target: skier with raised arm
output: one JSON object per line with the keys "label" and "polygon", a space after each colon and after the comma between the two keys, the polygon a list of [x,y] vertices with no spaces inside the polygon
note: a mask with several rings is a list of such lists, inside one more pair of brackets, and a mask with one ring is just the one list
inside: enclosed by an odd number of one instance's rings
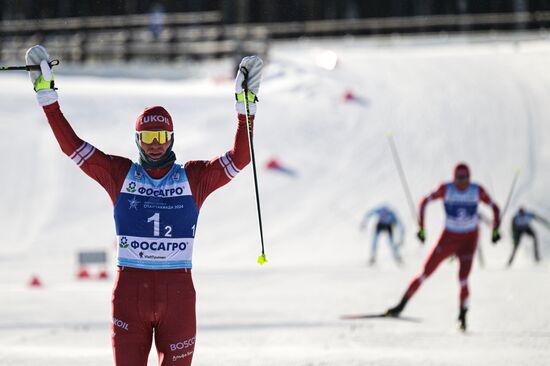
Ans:
{"label": "skier with raised arm", "polygon": [[413,278],[398,305],[387,310],[385,315],[397,317],[404,310],[405,306],[421,285],[436,269],[442,261],[451,256],[457,256],[459,264],[459,283],[460,287],[459,306],[459,321],[460,329],[466,330],[466,316],[469,304],[469,294],[468,281],[478,240],[478,229],[479,223],[478,206],[481,201],[493,209],[493,219],[492,242],[496,243],[500,239],[499,226],[499,208],[480,185],[470,182],[470,170],[466,164],[460,163],[455,168],[453,181],[443,184],[434,192],[427,196],[421,201],[419,211],[419,229],[417,235],[422,244],[425,240],[424,215],[426,206],[429,202],[439,199],[443,200],[446,217],[445,226],[439,240],[430,253],[424,265],[423,271]]}
{"label": "skier with raised arm", "polygon": [[255,114],[263,61],[255,56],[245,57],[240,64],[249,72],[247,78],[249,93],[245,97],[242,85],[245,77],[241,71],[237,75],[235,85],[236,96],[237,128],[232,149],[223,155],[209,160],[189,161],[182,165],[176,163],[176,156],[172,150],[175,136],[172,116],[161,106],[146,107],[139,115],[135,124],[135,141],[139,154],[138,163],[123,157],[106,154],[78,137],[61,111],[53,80],[53,74],[48,64],[50,57],[43,46],[33,46],[26,53],[27,64],[41,64],[41,71],[31,71],[30,75],[38,102],[42,106],[54,135],[63,151],[89,176],[100,184],[107,192],[113,203],[116,234],[118,243],[117,262],[118,269],[112,299],[112,343],[115,366],[146,366],[153,339],[158,353],[159,365],[191,366],[196,336],[195,291],[191,275],[193,245],[200,208],[209,194],[231,181],[250,161],[244,98],[249,98],[251,116]]}

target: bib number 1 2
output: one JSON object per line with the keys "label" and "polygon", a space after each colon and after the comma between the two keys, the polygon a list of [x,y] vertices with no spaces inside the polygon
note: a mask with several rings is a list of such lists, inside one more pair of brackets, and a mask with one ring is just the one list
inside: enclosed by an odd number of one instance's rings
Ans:
{"label": "bib number 1 2", "polygon": [[[147,223],[153,222],[153,235],[157,237],[160,236],[160,215],[159,213],[155,213],[155,214],[147,219]],[[164,227],[165,232],[164,236],[167,237],[171,237],[172,235],[172,227],[168,225]]]}

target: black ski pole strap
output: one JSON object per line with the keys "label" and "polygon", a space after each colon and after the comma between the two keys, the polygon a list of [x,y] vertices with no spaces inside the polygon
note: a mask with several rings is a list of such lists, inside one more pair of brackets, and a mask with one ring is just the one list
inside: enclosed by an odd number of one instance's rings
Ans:
{"label": "black ski pole strap", "polygon": [[244,78],[241,87],[242,85],[243,90],[247,90],[248,88],[248,80],[249,72],[247,68],[241,65],[240,70],[243,74]]}
{"label": "black ski pole strap", "polygon": [[52,60],[50,63],[49,61],[49,66],[51,67],[59,65],[60,61],[57,59]]}
{"label": "black ski pole strap", "polygon": [[244,102],[245,100],[245,92],[246,94],[247,101],[253,103],[260,101],[257,97],[253,92],[248,89],[248,82],[249,72],[247,68],[241,65],[240,70],[244,77],[243,81],[241,85],[243,89],[243,92],[239,93],[235,93],[235,97],[237,102]]}
{"label": "black ski pole strap", "polygon": [[[41,71],[41,69],[40,64],[36,65],[26,65],[25,67],[27,71]],[[59,65],[60,61],[58,59],[54,59],[48,63],[49,67],[51,68],[55,66]]]}

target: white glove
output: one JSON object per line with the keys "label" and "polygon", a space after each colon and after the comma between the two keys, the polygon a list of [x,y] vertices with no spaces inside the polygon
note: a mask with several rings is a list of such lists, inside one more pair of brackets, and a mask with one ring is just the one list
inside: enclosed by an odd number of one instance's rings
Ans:
{"label": "white glove", "polygon": [[246,114],[246,108],[244,100],[244,88],[247,84],[248,90],[252,95],[249,94],[249,108],[251,116],[256,114],[256,107],[257,95],[259,92],[263,62],[261,58],[257,56],[248,56],[243,58],[239,65],[239,69],[235,81],[235,91],[237,100],[235,105],[236,111],[240,114]]}
{"label": "white glove", "polygon": [[46,49],[40,45],[35,45],[27,50],[25,57],[26,63],[28,65],[35,65],[39,64],[41,69],[40,71],[29,71],[29,76],[36,92],[37,92],[37,99],[40,105],[43,106],[51,104],[57,101],[57,94],[54,88],[54,75],[49,65],[50,61],[50,57]]}

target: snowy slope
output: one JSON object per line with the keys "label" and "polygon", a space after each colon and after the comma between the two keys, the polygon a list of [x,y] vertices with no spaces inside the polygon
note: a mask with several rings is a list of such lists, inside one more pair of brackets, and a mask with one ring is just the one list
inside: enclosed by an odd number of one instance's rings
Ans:
{"label": "snowy slope", "polygon": [[[450,175],[458,160],[470,163],[474,178],[503,206],[515,171],[520,168],[520,180],[502,232],[508,233],[509,214],[522,204],[550,217],[550,202],[546,195],[550,182],[550,130],[548,105],[550,45],[547,41],[457,43],[418,42],[388,46],[360,40],[284,43],[273,46],[261,89],[255,135],[268,265],[260,269],[255,262],[260,249],[250,167],[233,182],[210,196],[202,209],[195,249],[194,273],[198,296],[199,333],[194,365],[421,365],[514,365],[523,362],[543,366],[550,355],[546,347],[550,338],[549,297],[550,287],[548,262],[532,267],[530,243],[524,242],[512,271],[502,268],[511,247],[509,234],[498,247],[489,246],[488,229],[483,230],[482,244],[487,263],[485,269],[475,268],[472,277],[471,336],[458,335],[454,326],[457,304],[456,263],[444,264],[413,300],[406,312],[415,322],[386,321],[352,322],[339,320],[340,314],[378,311],[397,301],[411,276],[419,270],[429,247],[437,238],[442,222],[441,204],[433,204],[427,211],[428,247],[420,247],[414,239],[414,225],[387,144],[387,132],[392,130],[416,202]],[[0,145],[5,167],[1,183],[0,308],[0,365],[33,365],[44,362],[59,365],[102,365],[110,363],[109,332],[110,281],[86,283],[74,281],[76,251],[90,249],[113,249],[112,207],[108,195],[61,153],[36,102],[26,75],[1,75],[3,127],[10,135]],[[65,74],[61,67],[56,75],[62,109],[80,136],[105,152],[137,158],[132,132],[134,119],[146,105],[161,104],[171,112],[175,122],[175,150],[180,160],[207,159],[223,153],[231,146],[235,125],[231,80],[208,77],[180,80],[106,78]],[[357,230],[364,211],[380,202],[391,202],[408,226],[404,251],[405,267],[395,267],[382,240],[377,267],[365,267],[369,237]],[[297,173],[293,176],[264,170],[264,163],[274,156]],[[340,58],[334,71],[319,66],[319,60],[330,49]],[[31,274],[38,274],[46,284],[43,290],[29,290],[25,284]],[[542,238],[542,256],[550,255],[550,233],[537,226]],[[346,102],[341,96],[350,89],[357,98]],[[229,69],[215,64],[212,73],[221,75]]]}

